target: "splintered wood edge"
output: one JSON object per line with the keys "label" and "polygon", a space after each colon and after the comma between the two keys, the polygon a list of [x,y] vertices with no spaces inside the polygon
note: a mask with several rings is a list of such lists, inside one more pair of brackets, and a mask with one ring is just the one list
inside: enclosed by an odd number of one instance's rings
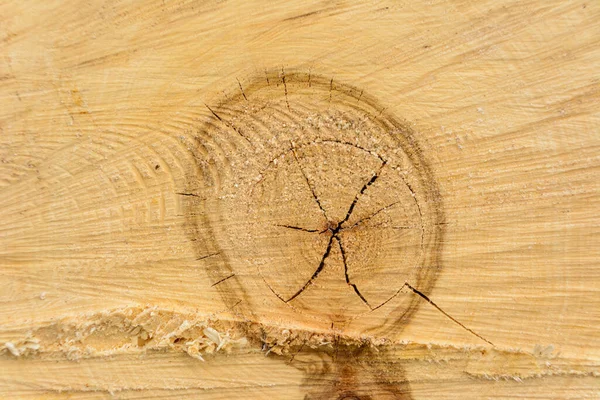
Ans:
{"label": "splintered wood edge", "polygon": [[564,358],[551,346],[537,346],[529,352],[518,349],[501,349],[478,345],[460,346],[402,341],[398,342],[366,337],[359,340],[341,335],[333,337],[326,332],[303,331],[249,322],[245,323],[213,315],[201,316],[193,312],[177,312],[157,307],[133,306],[67,317],[27,330],[17,330],[3,333],[10,341],[5,342],[0,351],[4,359],[24,359],[79,360],[131,356],[166,352],[185,354],[200,361],[210,362],[223,354],[239,354],[260,353],[274,357],[289,365],[314,373],[310,366],[317,361],[343,365],[356,363],[362,365],[365,359],[390,369],[395,364],[411,362],[454,365],[473,377],[494,380],[521,380],[551,376],[599,376],[596,367],[577,359]]}

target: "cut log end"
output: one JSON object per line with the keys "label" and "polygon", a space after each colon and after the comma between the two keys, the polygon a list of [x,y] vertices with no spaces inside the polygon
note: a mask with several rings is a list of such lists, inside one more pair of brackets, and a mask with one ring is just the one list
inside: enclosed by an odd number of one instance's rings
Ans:
{"label": "cut log end", "polygon": [[386,114],[378,103],[362,90],[314,74],[294,73],[283,71],[267,73],[268,83],[262,76],[245,84],[238,80],[238,91],[215,106],[207,106],[212,117],[199,129],[214,153],[228,152],[217,167],[218,176],[206,179],[219,184],[204,206],[210,210],[202,219],[195,219],[197,203],[189,200],[187,211],[196,227],[191,238],[198,247],[200,259],[208,246],[224,256],[207,259],[217,289],[227,303],[242,302],[237,309],[243,318],[258,322],[321,331],[334,327],[349,336],[399,332],[422,301],[405,289],[407,283],[429,294],[441,269],[440,255],[444,223],[442,203],[433,174],[418,143],[418,135],[396,117]]}

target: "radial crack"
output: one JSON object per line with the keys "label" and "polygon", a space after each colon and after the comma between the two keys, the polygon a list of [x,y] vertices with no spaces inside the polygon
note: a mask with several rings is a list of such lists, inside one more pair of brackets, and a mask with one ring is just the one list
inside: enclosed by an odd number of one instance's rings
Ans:
{"label": "radial crack", "polygon": [[[251,142],[246,135],[245,135],[238,129],[233,125],[220,117],[213,109],[206,104],[205,105],[206,107],[213,115],[215,117],[226,126],[234,131],[240,136],[248,142],[251,143]],[[241,88],[241,83],[240,86]]]}
{"label": "radial crack", "polygon": [[341,239],[337,235],[333,235],[338,243],[342,256],[342,261],[343,259],[345,277],[346,283],[354,289],[354,291],[363,302],[372,310],[373,310],[369,303],[359,290],[356,284],[352,283],[349,278],[347,262],[345,251],[342,244]]}
{"label": "radial crack", "polygon": [[[371,310],[373,309],[355,284],[351,283],[349,279],[344,249],[340,239],[337,235],[342,228],[342,224],[346,222],[350,217],[359,199],[365,192],[378,178],[382,170],[386,164],[384,160],[378,171],[373,175],[369,181],[364,184],[353,200],[344,219],[337,224],[333,229],[329,228],[331,235],[325,252],[317,268],[309,280],[293,295],[285,302],[288,303],[298,296],[319,276],[325,265],[325,260],[330,254],[334,238],[338,243],[343,259],[347,284],[352,287],[355,292],[361,299]],[[325,211],[320,202],[301,165],[292,142],[291,144],[291,150],[295,160],[311,191],[315,200],[323,213],[326,219],[329,220]],[[305,231],[313,231],[298,227],[283,225],[287,228]]]}
{"label": "radial crack", "polygon": [[223,278],[211,285],[211,287],[213,287],[231,278],[235,276],[235,274],[232,274],[228,276]]}
{"label": "radial crack", "polygon": [[329,255],[332,247],[333,241],[335,235],[332,235],[329,240],[327,247],[319,264],[317,268],[309,280],[305,283],[301,289],[300,289],[293,295],[287,300],[285,302],[287,303],[291,301],[303,292],[318,276],[322,271],[325,265],[325,260]]}
{"label": "radial crack", "polygon": [[248,100],[241,84],[241,83],[237,77],[236,79],[237,81],[241,92],[243,97],[247,102]]}
{"label": "radial crack", "polygon": [[286,78],[284,69],[282,66],[282,82],[284,87],[284,91],[286,104],[288,110],[290,110],[290,107],[288,99],[288,91],[286,82]]}
{"label": "radial crack", "polygon": [[339,228],[343,223],[347,222],[351,215],[351,214],[359,199],[371,185],[375,183],[379,176],[382,170],[386,166],[386,161],[384,161],[379,169],[371,178],[367,183],[365,183],[359,192],[355,197],[352,202],[347,212],[345,217],[338,225]]}
{"label": "radial crack", "polygon": [[265,284],[276,297],[280,299],[283,303],[287,303],[287,301],[280,296],[271,286],[267,281],[262,273],[260,275]]}
{"label": "radial crack", "polygon": [[422,298],[429,303],[448,318],[475,336],[489,344],[495,346],[493,343],[471,329],[467,327],[455,318],[453,317],[441,308],[427,296],[412,286],[407,282],[405,282],[404,286],[408,287],[411,291]]}
{"label": "radial crack", "polygon": [[388,205],[369,215],[363,218],[356,222],[348,228],[352,228],[374,217],[380,213],[388,209],[397,204],[401,203],[401,199]]}
{"label": "radial crack", "polygon": [[321,233],[325,231],[320,231],[316,229],[308,229],[296,226],[289,225],[275,224],[274,226],[285,228],[289,229],[296,230],[313,233]]}
{"label": "radial crack", "polygon": [[291,142],[291,149],[292,153],[301,173],[303,176],[311,192],[313,197],[323,214],[328,221],[329,219],[320,201],[317,196],[315,191],[308,178],[300,162],[296,152],[295,148]]}
{"label": "radial crack", "polygon": [[196,258],[197,261],[202,260],[219,255],[220,255],[220,252],[216,252],[212,253],[202,256],[198,258]]}

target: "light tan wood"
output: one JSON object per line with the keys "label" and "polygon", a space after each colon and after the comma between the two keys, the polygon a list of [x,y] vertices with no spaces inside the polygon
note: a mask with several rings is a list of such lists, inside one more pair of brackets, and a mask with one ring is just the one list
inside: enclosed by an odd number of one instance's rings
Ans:
{"label": "light tan wood", "polygon": [[0,13],[0,397],[31,399],[159,398],[348,399],[576,399],[600,397],[599,195],[600,135],[600,6],[594,2],[439,1],[424,4],[399,2],[184,2],[4,2]]}

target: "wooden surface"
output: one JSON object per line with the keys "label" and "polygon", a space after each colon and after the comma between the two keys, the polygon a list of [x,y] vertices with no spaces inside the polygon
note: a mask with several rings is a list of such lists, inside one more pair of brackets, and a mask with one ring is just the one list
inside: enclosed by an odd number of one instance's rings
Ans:
{"label": "wooden surface", "polygon": [[3,2],[0,11],[0,397],[31,399],[161,398],[394,399],[600,399],[599,149],[600,141],[600,4],[592,1],[443,1],[424,2],[279,2],[231,1]]}

